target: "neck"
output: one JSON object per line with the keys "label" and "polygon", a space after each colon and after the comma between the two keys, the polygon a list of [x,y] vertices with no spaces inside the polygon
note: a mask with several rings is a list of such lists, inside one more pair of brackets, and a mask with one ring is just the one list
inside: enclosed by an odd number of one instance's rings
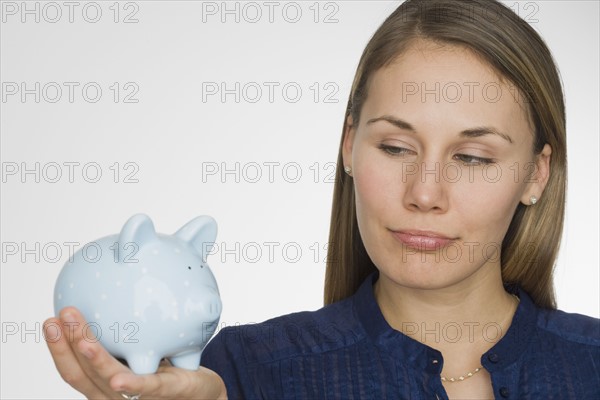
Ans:
{"label": "neck", "polygon": [[[443,357],[443,368],[440,375],[446,379],[443,383],[450,398],[464,398],[464,395],[477,393],[478,398],[492,398],[489,373],[482,367],[481,356],[497,343],[508,329],[519,301],[504,290],[500,272],[500,264],[483,266],[470,277],[447,287],[432,289],[413,288],[400,285],[381,273],[374,287],[375,297],[387,322],[395,329],[418,341],[441,352]],[[467,376],[469,372],[473,375],[463,382],[455,383],[447,380]]]}
{"label": "neck", "polygon": [[469,278],[450,286],[434,289],[413,288],[400,285],[381,273],[374,288],[375,296],[385,318],[393,328],[429,346],[446,353],[465,351],[472,351],[480,355],[494,345],[508,329],[518,301],[504,290],[501,278],[499,265],[486,265]]}

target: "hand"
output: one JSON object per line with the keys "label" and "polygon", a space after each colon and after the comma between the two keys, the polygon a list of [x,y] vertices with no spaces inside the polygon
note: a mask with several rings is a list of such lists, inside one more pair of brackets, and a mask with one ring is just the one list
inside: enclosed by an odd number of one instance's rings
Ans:
{"label": "hand", "polygon": [[44,336],[56,366],[62,378],[75,389],[83,394],[89,399],[116,399],[123,400],[122,393],[141,394],[142,400],[154,398],[177,399],[193,398],[210,399],[227,399],[226,390],[221,377],[211,370],[201,367],[194,372],[170,366],[167,362],[163,362],[155,374],[137,375],[107,352],[98,341],[94,342],[83,338],[83,329],[86,325],[86,321],[78,310],[72,307],[65,307],[60,314],[60,319],[50,318],[44,322]]}

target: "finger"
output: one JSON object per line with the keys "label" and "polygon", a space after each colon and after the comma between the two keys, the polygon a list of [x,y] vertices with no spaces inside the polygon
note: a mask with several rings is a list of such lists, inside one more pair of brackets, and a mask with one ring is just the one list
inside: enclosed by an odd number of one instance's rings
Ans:
{"label": "finger", "polygon": [[43,326],[44,337],[56,367],[62,379],[75,389],[89,398],[103,398],[102,392],[98,388],[87,376],[81,367],[75,355],[63,328],[61,321],[56,318],[50,318],[45,321]]}
{"label": "finger", "polygon": [[88,327],[84,318],[75,308],[67,307],[60,312],[61,320],[71,328],[73,329],[68,333],[71,338],[70,345],[73,353],[82,369],[85,374],[98,390],[108,396],[112,397],[116,395],[109,384],[111,377],[117,373],[131,373],[129,369],[122,364],[106,351]]}
{"label": "finger", "polygon": [[132,371],[115,358],[102,346],[98,342],[94,343],[90,343],[85,341],[80,341],[77,346],[77,350],[85,357],[92,370],[92,374],[100,379],[105,387],[111,390],[109,383],[110,379],[117,373],[122,373],[134,375]]}
{"label": "finger", "polygon": [[223,382],[219,375],[209,369],[202,367],[195,371],[190,371],[178,368],[166,366],[162,366],[155,374],[142,375],[124,374],[116,374],[111,381],[111,387],[118,391],[122,391],[130,393],[140,393],[147,397],[174,398],[217,398],[225,393],[225,387]]}

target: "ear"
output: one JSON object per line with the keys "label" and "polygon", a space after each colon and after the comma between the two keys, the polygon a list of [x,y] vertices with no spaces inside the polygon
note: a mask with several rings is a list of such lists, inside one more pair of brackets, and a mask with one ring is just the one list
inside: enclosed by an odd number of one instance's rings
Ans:
{"label": "ear", "polygon": [[538,200],[542,197],[550,175],[550,165],[552,150],[549,144],[546,144],[542,150],[535,158],[533,168],[526,168],[531,172],[524,177],[527,179],[527,187],[520,202],[526,205],[532,205],[531,200],[531,196],[535,196]]}
{"label": "ear", "polygon": [[145,243],[156,239],[157,238],[153,223],[147,215],[143,214],[136,214],[127,220],[120,233],[118,241],[119,247],[117,254],[119,254],[119,262],[124,260],[120,259],[131,254],[125,250],[131,247],[132,243],[136,250]]}
{"label": "ear", "polygon": [[343,167],[348,167],[352,168],[352,153],[353,145],[356,134],[356,128],[354,125],[353,120],[351,115],[348,115],[346,121],[344,135],[342,145],[342,149]]}
{"label": "ear", "polygon": [[189,243],[194,247],[201,256],[204,261],[206,258],[210,253],[215,241],[217,233],[217,225],[215,220],[209,216],[199,216],[186,224],[175,233],[176,236]]}

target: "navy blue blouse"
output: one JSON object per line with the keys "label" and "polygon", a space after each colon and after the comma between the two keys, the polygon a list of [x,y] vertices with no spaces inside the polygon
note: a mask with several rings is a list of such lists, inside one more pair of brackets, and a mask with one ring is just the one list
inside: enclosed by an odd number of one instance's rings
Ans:
{"label": "navy blue blouse", "polygon": [[[354,296],[313,312],[301,312],[275,318],[259,324],[223,328],[209,343],[202,354],[202,365],[217,372],[224,379],[230,399],[416,399],[448,399],[440,378],[443,362],[442,353],[391,328],[384,318],[375,299],[372,286],[378,276],[375,272],[365,280]],[[521,300],[507,334],[481,357],[481,364],[491,375],[494,393],[497,399],[600,399],[600,320],[582,315],[538,308],[523,290],[511,289]]]}

